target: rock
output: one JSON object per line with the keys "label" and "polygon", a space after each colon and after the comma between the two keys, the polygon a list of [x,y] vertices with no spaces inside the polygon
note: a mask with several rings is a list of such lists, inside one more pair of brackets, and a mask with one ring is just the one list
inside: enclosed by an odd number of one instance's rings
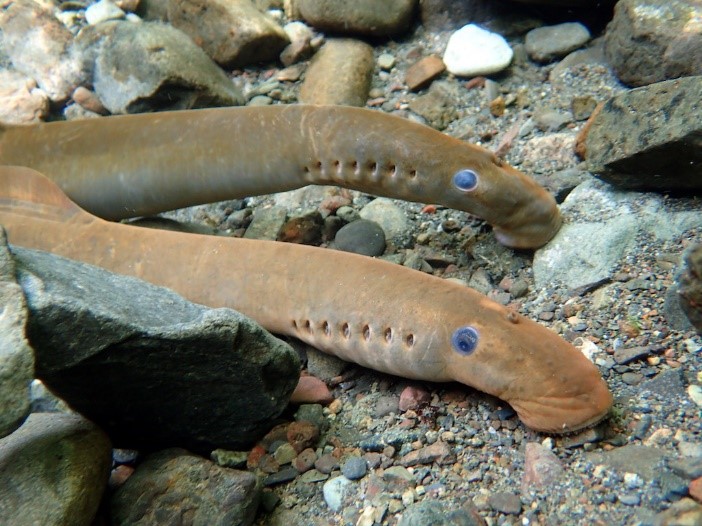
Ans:
{"label": "rock", "polygon": [[114,526],[141,524],[164,525],[173,524],[199,524],[244,526],[252,524],[259,504],[261,489],[254,474],[222,467],[182,449],[172,448],[150,455],[138,467],[133,475],[114,494],[110,503],[110,515]]}
{"label": "rock", "polygon": [[310,27],[300,21],[294,21],[285,25],[283,28],[290,42],[281,53],[280,60],[286,67],[306,59],[310,57],[313,53],[312,41],[314,34]]}
{"label": "rock", "polygon": [[299,216],[290,219],[282,226],[278,236],[278,241],[301,244],[314,245],[320,245],[322,238],[322,230],[324,223],[320,212],[316,210],[312,210]]}
{"label": "rock", "polygon": [[458,117],[455,105],[455,97],[451,85],[443,81],[437,81],[432,84],[426,93],[417,97],[410,101],[409,106],[410,110],[423,118],[426,122],[426,124],[438,130],[443,130],[453,121]]}
{"label": "rock", "polygon": [[385,232],[378,223],[370,220],[357,220],[346,225],[337,232],[334,242],[334,248],[344,251],[371,256],[379,256],[384,253],[386,246]]}
{"label": "rock", "polygon": [[441,58],[435,55],[430,55],[422,59],[408,68],[405,77],[405,82],[411,91],[418,91],[428,86],[433,80],[439,76],[446,70],[446,66]]}
{"label": "rock", "polygon": [[440,501],[428,499],[411,504],[404,510],[400,519],[397,524],[401,526],[485,526],[486,522],[481,516],[476,508],[471,503],[463,503],[461,507],[457,508]]}
{"label": "rock", "polygon": [[11,69],[0,69],[0,123],[13,124],[27,124],[43,120],[49,114],[49,99],[46,93],[38,87],[36,81],[22,73]]}
{"label": "rock", "polygon": [[209,57],[222,66],[229,69],[258,63],[275,61],[290,41],[284,30],[274,20],[255,8],[250,0],[168,0],[168,18],[171,24],[185,33],[206,52]]}
{"label": "rock", "polygon": [[347,459],[341,466],[342,475],[351,480],[357,480],[362,478],[366,475],[368,466],[366,461],[363,457],[353,456]]}
{"label": "rock", "polygon": [[319,427],[311,422],[302,420],[300,421],[293,422],[288,426],[286,435],[288,441],[298,453],[308,448],[316,446],[320,433]]}
{"label": "rock", "polygon": [[182,32],[170,26],[154,22],[136,23],[125,21],[112,21],[84,28],[77,39],[92,72],[94,89],[103,105],[112,113],[137,113],[146,111],[186,109],[213,106],[231,106],[245,103],[243,96],[226,75],[213,61]]}
{"label": "rock", "polygon": [[682,309],[689,320],[695,327],[697,331],[702,333],[702,244],[696,244],[687,249],[683,257],[683,265],[676,275],[676,281],[679,303]]}
{"label": "rock", "polygon": [[330,39],[314,56],[301,86],[299,96],[300,102],[311,104],[365,106],[369,95],[371,79],[374,67],[373,50],[371,46],[361,41],[349,39]]}
{"label": "rock", "polygon": [[519,496],[515,494],[507,492],[498,492],[490,495],[488,499],[488,503],[492,509],[503,514],[518,515],[520,514],[522,506]]}
{"label": "rock", "polygon": [[431,399],[431,393],[425,389],[414,386],[408,386],[403,389],[400,395],[399,403],[397,405],[400,411],[415,410],[430,403]]}
{"label": "rock", "polygon": [[253,216],[253,219],[246,231],[243,237],[251,239],[276,240],[281,229],[286,221],[287,215],[287,211],[282,206],[274,206],[266,208],[261,208],[257,209]]}
{"label": "rock", "polygon": [[587,28],[583,25],[577,22],[565,23],[552,26],[546,26],[533,29],[526,34],[525,41],[526,50],[530,58],[538,62],[550,62],[565,56],[569,53],[579,48],[589,41],[591,36]]}
{"label": "rock", "polygon": [[506,68],[511,62],[513,55],[512,49],[502,36],[488,31],[470,23],[454,33],[450,37],[442,60],[446,65],[448,72],[458,76],[473,76],[486,75],[499,72]]}
{"label": "rock", "polygon": [[672,504],[670,508],[656,515],[653,522],[653,526],[696,526],[702,523],[702,506],[689,498],[684,498]]}
{"label": "rock", "polygon": [[30,413],[30,388],[34,375],[34,354],[25,337],[25,331],[28,315],[24,295],[15,278],[16,269],[11,255],[8,249],[6,234],[0,225],[0,426],[0,439],[17,429]]}
{"label": "rock", "polygon": [[298,404],[307,403],[316,403],[326,405],[332,402],[334,397],[325,383],[321,380],[313,376],[301,376],[297,386],[291,396],[290,402]]}
{"label": "rock", "polygon": [[385,198],[376,198],[363,208],[360,212],[361,218],[369,221],[373,221],[380,225],[385,233],[386,238],[391,239],[402,236],[407,232],[409,224],[406,215],[391,199]]}
{"label": "rock", "polygon": [[522,493],[526,493],[531,489],[539,490],[550,487],[554,484],[562,477],[564,470],[561,462],[555,454],[549,449],[536,442],[527,442],[525,450],[525,463],[521,486]]}
{"label": "rock", "polygon": [[681,192],[702,190],[702,114],[699,110],[699,102],[702,98],[702,75],[667,81],[622,93],[608,100],[593,119],[585,141],[588,169],[600,178],[622,188],[632,189]]}
{"label": "rock", "polygon": [[108,480],[111,461],[111,445],[104,432],[78,415],[51,413],[33,413],[18,431],[0,441],[0,499],[0,524],[16,526],[31,526],[39,524],[46,526],[88,526],[92,524]]}
{"label": "rock", "polygon": [[552,286],[554,282],[559,282],[573,289],[595,283],[609,278],[620,261],[632,252],[637,234],[644,232],[659,240],[675,239],[688,229],[702,227],[702,205],[691,199],[687,201],[686,210],[679,210],[674,200],[666,199],[656,194],[620,191],[591,177],[572,191],[561,206],[561,212],[568,219],[549,244],[535,252],[533,267],[536,288]]}
{"label": "rock", "polygon": [[298,379],[299,361],[294,351],[243,316],[229,309],[211,309],[188,302],[167,289],[45,253],[13,247],[19,285],[24,289],[30,314],[26,335],[35,351],[36,373],[49,388],[77,410],[104,428],[118,447],[142,448],[181,445],[199,449],[247,447],[267,430],[286,405]]}
{"label": "rock", "polygon": [[699,0],[621,0],[615,5],[614,16],[605,33],[605,51],[610,64],[621,81],[632,86],[641,86],[674,78],[692,75],[702,75],[702,33],[699,29]]}
{"label": "rock", "polygon": [[357,0],[350,2],[335,0],[294,0],[295,8],[306,22],[320,30],[331,33],[368,36],[393,36],[404,32],[409,28],[418,0]]}
{"label": "rock", "polygon": [[354,483],[350,480],[343,476],[339,476],[325,482],[323,486],[323,496],[326,503],[332,511],[337,512],[341,511],[345,501],[353,491],[355,487]]}
{"label": "rock", "polygon": [[11,61],[14,68],[35,80],[39,86],[53,102],[61,102],[66,100],[77,86],[85,79],[79,58],[72,47],[73,35],[53,14],[49,8],[32,0],[19,0],[6,3],[0,13],[0,41]]}
{"label": "rock", "polygon": [[432,444],[410,452],[405,455],[399,460],[399,464],[403,466],[414,466],[422,464],[431,464],[435,462],[441,465],[449,464],[455,461],[455,456],[448,444],[442,441],[438,441]]}
{"label": "rock", "polygon": [[85,11],[86,23],[93,25],[110,20],[117,20],[125,18],[125,12],[117,6],[110,0],[101,0],[90,5]]}

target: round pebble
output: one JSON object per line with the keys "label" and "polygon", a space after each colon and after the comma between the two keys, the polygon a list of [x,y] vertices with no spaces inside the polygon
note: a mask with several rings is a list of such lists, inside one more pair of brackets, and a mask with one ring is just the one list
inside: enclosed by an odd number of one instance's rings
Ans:
{"label": "round pebble", "polygon": [[367,464],[364,458],[354,456],[347,459],[341,467],[342,474],[347,478],[351,480],[357,480],[365,476],[367,472]]}
{"label": "round pebble", "polygon": [[339,512],[342,507],[344,497],[348,491],[352,481],[343,476],[339,476],[328,481],[323,485],[323,496],[325,501],[329,508],[335,512]]}
{"label": "round pebble", "polygon": [[337,249],[349,252],[371,256],[379,256],[383,254],[386,245],[385,234],[382,228],[376,222],[365,220],[359,220],[348,224],[341,228],[337,233],[335,239],[335,244]]}
{"label": "round pebble", "polygon": [[498,72],[506,68],[512,60],[513,52],[509,45],[502,36],[483,29],[473,24],[468,24],[451,35],[444,54],[443,59],[448,71],[458,76],[472,76],[485,75]]}

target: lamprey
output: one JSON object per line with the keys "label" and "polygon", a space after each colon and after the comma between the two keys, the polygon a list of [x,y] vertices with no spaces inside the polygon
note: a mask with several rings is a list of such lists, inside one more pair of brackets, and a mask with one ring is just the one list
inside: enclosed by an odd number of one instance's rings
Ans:
{"label": "lamprey", "polygon": [[130,115],[0,128],[0,164],[32,167],[55,181],[74,202],[95,215],[112,220],[148,215],[186,206],[294,189],[308,184],[337,185],[369,193],[418,202],[439,204],[476,215],[492,225],[499,242],[514,248],[536,248],[550,241],[562,222],[554,198],[528,176],[506,164],[486,149],[460,141],[433,129],[383,112],[358,108],[331,106],[280,105],[265,107],[235,107]]}
{"label": "lamprey", "polygon": [[10,243],[51,252],[169,287],[192,301],[214,307],[230,307],[252,317],[271,332],[297,337],[321,350],[376,370],[409,378],[440,382],[457,381],[508,401],[526,425],[537,430],[555,433],[571,432],[595,424],[607,414],[613,399],[597,368],[575,348],[548,329],[513,312],[469,288],[418,271],[376,259],[316,247],[155,230],[104,221],[79,208],[51,181],[29,168],[0,167],[0,222],[7,230]]}

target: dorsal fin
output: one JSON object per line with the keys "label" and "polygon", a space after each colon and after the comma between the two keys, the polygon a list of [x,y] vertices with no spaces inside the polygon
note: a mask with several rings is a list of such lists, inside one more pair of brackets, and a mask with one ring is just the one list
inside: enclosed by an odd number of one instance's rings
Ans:
{"label": "dorsal fin", "polygon": [[67,197],[65,193],[52,181],[37,171],[26,167],[0,165],[0,208],[11,208],[15,211],[24,209],[31,213],[55,218],[59,220],[88,221],[97,219],[81,208]]}

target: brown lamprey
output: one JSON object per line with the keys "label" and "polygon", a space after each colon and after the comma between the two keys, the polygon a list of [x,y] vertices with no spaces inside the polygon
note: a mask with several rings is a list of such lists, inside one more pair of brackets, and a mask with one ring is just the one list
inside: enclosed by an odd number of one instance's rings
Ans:
{"label": "brown lamprey", "polygon": [[394,264],[362,256],[306,246],[154,230],[104,221],[80,209],[52,182],[35,171],[21,167],[0,167],[0,223],[6,228],[11,244],[45,250],[169,287],[190,300],[214,307],[231,307],[255,319],[272,332],[294,336],[326,352],[361,365],[403,377],[441,382],[456,380],[509,402],[526,425],[540,431],[558,433],[575,431],[598,422],[607,414],[613,398],[595,366],[571,345],[546,328],[511,311],[466,287]]}
{"label": "brown lamprey", "polygon": [[536,248],[550,241],[562,222],[554,198],[528,176],[504,163],[488,150],[458,140],[425,126],[375,110],[336,106],[279,105],[266,107],[236,107],[130,115],[0,128],[0,164],[32,167],[55,181],[74,202],[99,217],[113,220],[152,214],[186,206],[288,190],[310,184],[337,185],[370,193],[418,202],[439,204],[473,214],[490,222],[500,242],[513,248]]}

